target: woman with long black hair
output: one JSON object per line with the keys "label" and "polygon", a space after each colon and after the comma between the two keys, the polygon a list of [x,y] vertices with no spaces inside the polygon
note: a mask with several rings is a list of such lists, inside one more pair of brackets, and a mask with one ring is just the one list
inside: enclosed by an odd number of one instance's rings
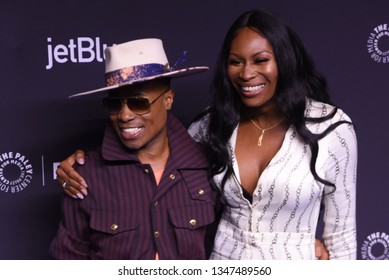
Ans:
{"label": "woman with long black hair", "polygon": [[356,259],[356,230],[355,207],[357,156],[357,143],[353,125],[350,119],[342,110],[331,104],[325,80],[315,69],[314,64],[296,33],[277,15],[259,10],[245,12],[232,25],[225,38],[215,70],[211,103],[199,119],[188,129],[193,138],[205,145],[210,162],[211,175],[222,195],[224,209],[218,228],[211,258],[216,259],[315,259],[314,242],[320,209],[323,205],[324,234],[323,239],[332,259]]}

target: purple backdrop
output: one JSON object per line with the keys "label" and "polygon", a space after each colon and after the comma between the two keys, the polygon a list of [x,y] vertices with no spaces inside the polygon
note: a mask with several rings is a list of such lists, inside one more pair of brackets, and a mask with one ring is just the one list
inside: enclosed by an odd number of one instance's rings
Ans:
{"label": "purple backdrop", "polygon": [[[0,144],[0,221],[2,228],[0,235],[0,259],[46,259],[49,244],[56,230],[59,214],[61,188],[56,183],[53,176],[56,164],[78,148],[89,149],[98,143],[104,123],[104,115],[97,100],[69,101],[66,96],[103,85],[104,65],[102,55],[104,46],[140,38],[155,37],[163,39],[170,62],[174,62],[184,49],[189,51],[188,65],[208,65],[212,68],[226,30],[239,14],[252,8],[265,8],[276,12],[283,16],[300,35],[313,56],[320,71],[327,77],[333,100],[349,114],[355,123],[359,140],[358,195],[358,258],[363,259],[389,259],[389,227],[387,220],[389,193],[388,183],[389,177],[387,157],[388,153],[386,122],[389,99],[388,90],[389,56],[389,4],[388,0],[354,1],[328,0],[320,4],[309,1],[270,1],[250,0],[240,1],[205,0],[186,1],[170,0],[114,1],[109,5],[90,0],[61,2],[16,0],[3,4],[0,13],[0,66],[1,99],[0,104],[1,133]],[[174,112],[186,125],[202,109],[207,100],[211,72],[187,79],[175,81],[176,95]]]}

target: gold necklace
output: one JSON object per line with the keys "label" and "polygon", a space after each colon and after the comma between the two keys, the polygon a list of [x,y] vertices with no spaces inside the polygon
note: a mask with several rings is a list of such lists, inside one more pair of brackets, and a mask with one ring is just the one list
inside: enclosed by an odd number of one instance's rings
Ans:
{"label": "gold necklace", "polygon": [[270,127],[265,129],[260,127],[254,120],[250,118],[250,120],[253,124],[254,126],[260,130],[261,130],[261,133],[259,137],[257,142],[257,146],[260,147],[262,146],[262,143],[265,131],[272,129],[279,125],[284,119],[284,117],[283,117],[274,125]]}

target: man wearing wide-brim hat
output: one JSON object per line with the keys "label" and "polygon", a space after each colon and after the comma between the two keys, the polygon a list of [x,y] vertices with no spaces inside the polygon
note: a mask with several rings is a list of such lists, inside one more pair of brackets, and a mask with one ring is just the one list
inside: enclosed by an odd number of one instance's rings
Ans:
{"label": "man wearing wide-brim hat", "polygon": [[[103,104],[109,116],[110,122],[106,129],[101,147],[87,154],[85,164],[77,167],[77,171],[89,183],[88,199],[77,200],[65,195],[62,210],[62,216],[57,235],[53,241],[50,250],[53,258],[60,259],[206,259],[204,243],[206,229],[215,219],[214,210],[216,198],[207,177],[207,161],[200,148],[187,133],[184,127],[170,112],[174,97],[174,92],[170,85],[170,79],[199,73],[208,69],[207,67],[194,67],[182,69],[169,65],[160,39],[142,39],[107,48],[105,52],[106,62],[105,87],[71,96],[72,98],[90,95],[99,95],[103,98]],[[67,181],[62,184],[66,187]]]}

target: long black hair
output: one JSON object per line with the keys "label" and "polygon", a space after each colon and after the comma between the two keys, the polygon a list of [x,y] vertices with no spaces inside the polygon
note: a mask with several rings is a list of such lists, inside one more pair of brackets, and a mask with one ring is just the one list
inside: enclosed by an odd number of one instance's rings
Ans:
{"label": "long black hair", "polygon": [[315,118],[306,118],[305,114],[307,98],[333,105],[330,100],[325,79],[316,71],[313,61],[296,33],[277,15],[260,10],[253,10],[245,13],[238,17],[227,32],[216,64],[212,87],[211,103],[201,115],[208,115],[209,120],[204,144],[210,161],[210,177],[227,170],[222,182],[222,190],[226,181],[233,173],[232,164],[228,149],[228,142],[235,128],[238,124],[240,111],[243,103],[230,82],[227,75],[227,66],[230,49],[233,40],[242,28],[247,27],[263,35],[272,45],[278,68],[278,78],[275,98],[285,117],[291,125],[295,126],[297,132],[310,147],[312,155],[310,163],[310,170],[316,180],[335,189],[334,184],[318,176],[315,167],[318,151],[318,141],[339,125],[347,121],[340,121],[332,125],[321,134],[313,134],[306,126],[305,122],[314,122],[318,123],[332,118],[336,113],[337,107],[325,117]]}

